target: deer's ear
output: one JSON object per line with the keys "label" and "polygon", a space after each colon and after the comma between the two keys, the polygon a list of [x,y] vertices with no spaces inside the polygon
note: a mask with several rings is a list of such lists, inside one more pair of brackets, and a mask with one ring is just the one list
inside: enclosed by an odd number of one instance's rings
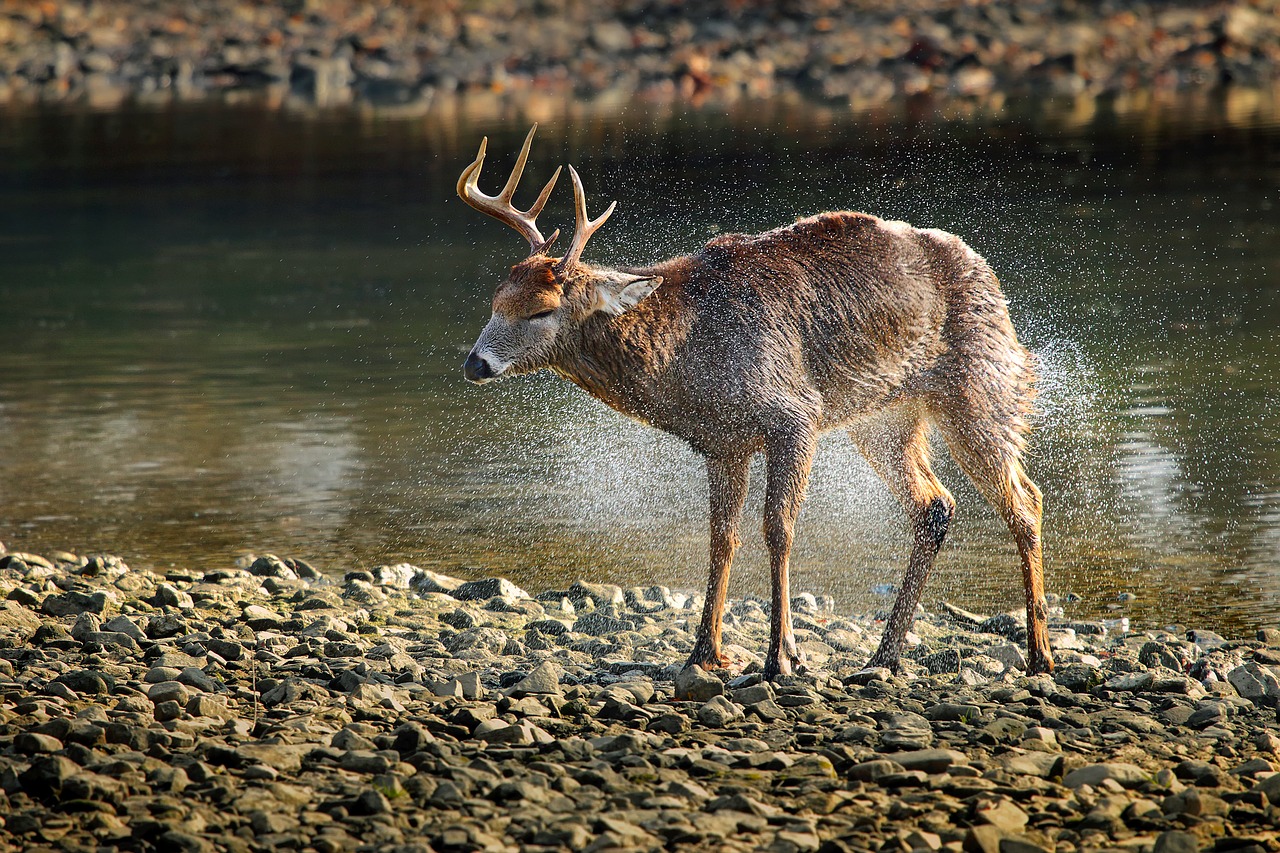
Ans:
{"label": "deer's ear", "polygon": [[630,310],[656,290],[663,280],[661,276],[644,277],[625,274],[617,274],[596,281],[593,303],[593,310],[613,316],[620,315]]}

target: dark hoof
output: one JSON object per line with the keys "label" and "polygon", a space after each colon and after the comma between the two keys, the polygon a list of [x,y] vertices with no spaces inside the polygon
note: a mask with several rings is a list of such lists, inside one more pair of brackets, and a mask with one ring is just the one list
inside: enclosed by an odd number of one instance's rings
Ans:
{"label": "dark hoof", "polygon": [[792,656],[782,655],[766,659],[762,674],[764,679],[771,682],[783,677],[787,677],[800,674],[806,671],[803,657],[797,654]]}
{"label": "dark hoof", "polygon": [[1055,665],[1051,653],[1047,651],[1042,651],[1031,649],[1028,655],[1028,674],[1048,674],[1053,672]]}
{"label": "dark hoof", "polygon": [[867,670],[881,668],[887,669],[896,675],[901,673],[901,663],[898,656],[883,655],[877,651],[862,669]]}
{"label": "dark hoof", "polygon": [[727,656],[717,651],[703,650],[695,648],[686,663],[685,668],[696,665],[707,671],[728,667],[731,661]]}

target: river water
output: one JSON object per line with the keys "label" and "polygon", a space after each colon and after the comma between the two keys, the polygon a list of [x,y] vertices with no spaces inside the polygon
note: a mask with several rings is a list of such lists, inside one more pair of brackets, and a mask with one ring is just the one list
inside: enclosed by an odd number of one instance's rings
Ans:
{"label": "river water", "polygon": [[[525,182],[529,198],[557,163],[573,162],[584,176],[593,212],[617,198],[619,209],[587,250],[593,262],[636,264],[695,249],[717,232],[762,230],[819,210],[849,208],[956,232],[987,258],[1001,277],[1020,336],[1043,359],[1042,404],[1029,468],[1045,492],[1048,589],[1077,595],[1079,615],[1128,615],[1143,626],[1180,622],[1237,633],[1280,622],[1280,208],[1280,125],[1275,100],[1240,92],[1228,98],[1018,104],[1004,110],[902,106],[867,114],[793,103],[750,104],[726,112],[633,104],[588,110],[554,103],[441,110],[424,119],[351,112],[302,116],[251,105],[183,105],[102,113],[13,107],[0,114],[0,535],[10,550],[112,552],[135,564],[200,570],[227,566],[248,551],[304,557],[330,573],[399,560],[467,576],[499,572],[535,590],[582,578],[700,588],[705,580],[705,477],[700,461],[676,440],[630,422],[545,374],[478,389],[463,382],[460,364],[487,316],[492,288],[525,246],[517,235],[458,202],[452,186],[484,133],[492,146],[485,188],[495,192],[531,119],[544,121]],[[859,610],[879,606],[904,566],[908,537],[900,512],[842,434],[823,441],[795,546],[793,584]],[[1008,533],[940,450],[940,474],[960,501],[958,517],[925,596],[989,612],[1021,601],[1017,558]],[[762,489],[757,466],[732,594],[765,592],[768,569],[757,531]],[[567,181],[543,216],[544,230],[572,223]]]}

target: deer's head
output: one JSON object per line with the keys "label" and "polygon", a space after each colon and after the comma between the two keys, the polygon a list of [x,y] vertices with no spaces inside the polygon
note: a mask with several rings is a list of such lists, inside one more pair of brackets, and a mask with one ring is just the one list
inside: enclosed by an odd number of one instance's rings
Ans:
{"label": "deer's head", "polygon": [[576,330],[595,315],[617,316],[632,308],[659,286],[662,277],[644,277],[587,265],[580,260],[587,241],[611,215],[617,203],[613,202],[595,221],[588,218],[582,181],[573,166],[568,166],[574,189],[576,224],[570,247],[561,258],[549,254],[559,235],[558,229],[545,239],[534,222],[547,201],[559,175],[558,168],[530,208],[522,212],[513,205],[512,198],[523,171],[537,124],[529,132],[508,181],[498,196],[488,196],[479,191],[477,184],[487,148],[487,137],[481,143],[476,159],[462,172],[457,185],[458,194],[468,205],[512,227],[529,242],[530,255],[512,267],[505,281],[499,284],[492,300],[492,315],[464,363],[465,378],[477,384],[549,367],[559,347],[571,345]]}

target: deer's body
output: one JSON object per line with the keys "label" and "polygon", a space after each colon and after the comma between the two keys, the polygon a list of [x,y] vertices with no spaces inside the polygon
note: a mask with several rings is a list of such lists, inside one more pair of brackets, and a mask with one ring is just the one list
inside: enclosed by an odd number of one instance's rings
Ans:
{"label": "deer's body", "polygon": [[[954,305],[962,316],[972,305],[985,303],[1004,315],[999,289],[984,262],[955,237],[853,213],[825,213],[761,235],[728,235],[717,238],[696,254],[625,272],[663,277],[663,285],[631,311],[616,317],[596,315],[554,352],[550,368],[623,413],[681,437],[703,454],[715,455],[734,443],[762,449],[765,435],[802,419],[822,433],[896,405],[907,405],[946,379],[946,360],[963,342],[982,347],[966,327],[948,323]],[[1015,339],[1005,316],[996,345]],[[1024,353],[1018,348],[1019,369],[1027,367]]]}
{"label": "deer's body", "polygon": [[465,200],[525,232],[534,253],[515,267],[494,296],[494,314],[467,362],[468,377],[477,382],[548,367],[615,409],[685,440],[707,460],[711,517],[711,566],[707,602],[690,664],[719,667],[721,621],[751,456],[764,451],[768,470],[764,530],[772,571],[771,641],[765,674],[788,673],[798,660],[791,628],[788,581],[793,525],[806,489],[816,439],[823,432],[844,427],[906,510],[913,526],[913,546],[906,577],[872,664],[896,668],[906,631],[954,510],[954,501],[928,466],[929,427],[939,428],[957,461],[1003,516],[1019,546],[1028,608],[1030,667],[1039,672],[1053,668],[1046,631],[1039,536],[1040,495],[1020,464],[1035,381],[1032,359],[1016,338],[998,282],[986,262],[955,236],[853,212],[824,213],[763,234],[721,236],[695,253],[649,267],[611,270],[581,263],[582,244],[609,214],[587,224],[581,184],[573,172],[579,227],[566,258],[552,259],[533,222],[552,185],[528,214],[510,208],[510,195],[528,150],[528,139],[516,170],[499,198],[471,193],[484,151],[458,184]]}

